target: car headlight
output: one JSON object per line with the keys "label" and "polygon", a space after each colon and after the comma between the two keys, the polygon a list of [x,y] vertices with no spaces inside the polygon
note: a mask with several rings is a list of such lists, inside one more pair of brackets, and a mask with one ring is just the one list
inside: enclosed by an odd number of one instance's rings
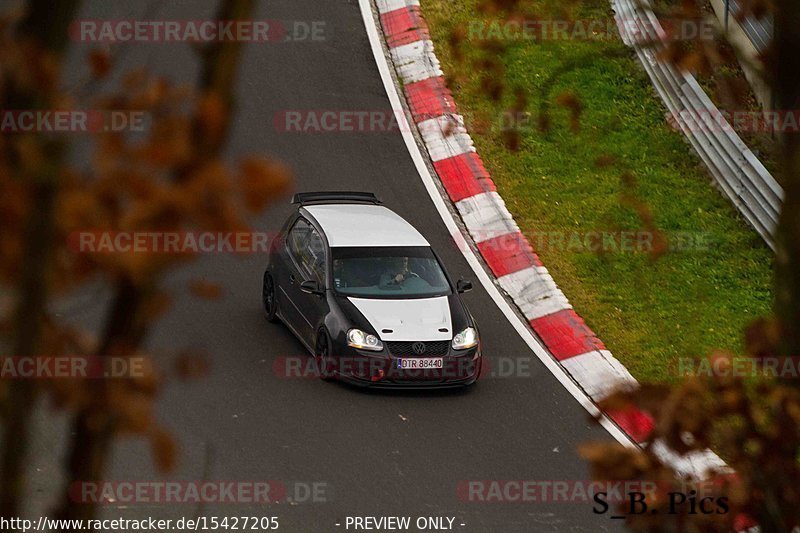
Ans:
{"label": "car headlight", "polygon": [[452,349],[461,350],[471,348],[478,344],[478,335],[476,330],[472,327],[468,327],[455,336],[452,341]]}
{"label": "car headlight", "polygon": [[364,331],[357,329],[350,329],[347,334],[348,345],[355,348],[373,351],[383,351],[383,343],[374,335],[365,333]]}

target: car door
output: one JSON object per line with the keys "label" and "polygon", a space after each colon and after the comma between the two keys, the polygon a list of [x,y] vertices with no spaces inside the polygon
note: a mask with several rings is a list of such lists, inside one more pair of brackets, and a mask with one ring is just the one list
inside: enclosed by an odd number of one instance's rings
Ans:
{"label": "car door", "polygon": [[310,344],[306,333],[308,328],[305,324],[305,320],[300,310],[302,292],[300,291],[299,286],[303,278],[300,267],[300,262],[302,255],[302,250],[306,245],[312,226],[302,217],[297,219],[287,233],[285,245],[283,249],[285,256],[283,263],[284,270],[282,277],[282,282],[278,288],[281,301],[281,311],[282,317],[287,324],[304,343]]}
{"label": "car door", "polygon": [[[301,255],[299,264],[303,281],[314,281],[318,283],[320,288],[325,289],[327,274],[327,246],[318,231],[312,226]],[[304,327],[308,327],[307,334],[312,346],[316,339],[318,326],[328,311],[327,299],[324,295],[304,293],[300,290],[299,308],[304,320]]]}
{"label": "car door", "polygon": [[326,253],[324,241],[314,227],[302,217],[297,220],[288,234],[287,247],[289,258],[287,262],[288,282],[283,291],[288,305],[281,307],[286,310],[286,314],[291,326],[300,337],[313,349],[317,325],[325,312],[326,302],[325,298],[318,295],[305,293],[300,290],[300,283],[311,280],[318,282],[321,287],[325,287],[326,271]]}

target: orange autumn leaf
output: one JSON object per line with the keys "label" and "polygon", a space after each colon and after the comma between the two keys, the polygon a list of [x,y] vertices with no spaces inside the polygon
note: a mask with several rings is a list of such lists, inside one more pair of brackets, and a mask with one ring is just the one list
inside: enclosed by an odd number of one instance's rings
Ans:
{"label": "orange autumn leaf", "polygon": [[219,94],[215,92],[207,92],[198,99],[197,106],[196,117],[201,136],[212,139],[208,144],[212,145],[216,144],[214,140],[218,138],[225,130],[225,125],[227,121],[227,106],[225,102]]}
{"label": "orange autumn leaf", "polygon": [[261,157],[247,157],[240,164],[241,177],[240,184],[242,199],[246,208],[253,213],[257,213],[263,210],[270,202],[287,193],[291,182],[291,174],[287,166],[281,163]]}
{"label": "orange autumn leaf", "polygon": [[99,79],[103,79],[109,74],[112,65],[111,60],[111,56],[108,50],[94,49],[88,53],[88,60],[93,76]]}

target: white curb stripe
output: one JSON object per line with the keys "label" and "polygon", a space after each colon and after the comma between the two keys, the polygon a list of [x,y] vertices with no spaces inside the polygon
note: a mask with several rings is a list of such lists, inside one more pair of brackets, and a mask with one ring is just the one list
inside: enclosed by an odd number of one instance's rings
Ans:
{"label": "white curb stripe", "polygon": [[617,388],[628,388],[632,390],[638,386],[638,382],[618,360],[607,350],[596,350],[584,354],[562,360],[561,363],[565,368],[581,385],[593,400],[600,401],[606,398]]}
{"label": "white curb stripe", "polygon": [[449,114],[421,121],[417,126],[425,144],[434,162],[453,157],[466,153],[476,151],[474,144],[464,125],[463,115]]}
{"label": "white curb stripe", "polygon": [[412,6],[419,6],[419,0],[376,0],[377,7],[380,14],[383,14],[400,9],[405,8]]}
{"label": "white curb stripe", "polygon": [[456,203],[456,207],[476,244],[510,233],[518,233],[520,230],[508,212],[502,199],[497,192],[492,191],[466,198]]}
{"label": "white curb stripe", "polygon": [[440,68],[440,64],[433,52],[434,46],[431,40],[421,40],[389,49],[399,77],[406,84],[413,83],[433,77],[443,76],[443,72]]}
{"label": "white curb stripe", "polygon": [[701,451],[695,451],[682,456],[667,446],[663,441],[659,439],[653,442],[649,447],[653,452],[661,461],[670,466],[683,478],[692,478],[701,480],[707,479],[711,470],[718,470],[730,473],[735,473],[722,459],[709,449]]}
{"label": "white curb stripe", "polygon": [[497,280],[501,287],[509,294],[528,320],[533,320],[563,310],[572,308],[566,297],[558,287],[545,267],[531,267],[499,277]]}

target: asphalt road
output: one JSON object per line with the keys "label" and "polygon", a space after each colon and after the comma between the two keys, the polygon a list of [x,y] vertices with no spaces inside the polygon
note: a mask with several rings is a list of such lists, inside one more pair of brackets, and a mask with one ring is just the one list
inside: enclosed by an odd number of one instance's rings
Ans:
{"label": "asphalt road", "polygon": [[[264,257],[205,256],[166,281],[175,294],[175,306],[151,333],[149,346],[162,355],[184,346],[200,347],[211,355],[211,375],[200,381],[167,383],[159,403],[160,417],[180,440],[180,469],[163,478],[154,471],[147,443],[128,439],[116,446],[109,479],[266,480],[325,484],[325,502],[264,506],[224,505],[215,507],[139,505],[105,506],[102,515],[174,518],[202,513],[208,516],[279,515],[283,531],[341,531],[347,516],[453,516],[459,531],[599,531],[617,528],[618,522],[593,514],[589,503],[472,503],[459,500],[455,489],[461,480],[587,480],[590,472],[574,450],[579,444],[611,437],[590,421],[586,412],[539,362],[479,284],[464,298],[480,325],[487,358],[530,361],[528,371],[517,368],[517,376],[485,379],[468,392],[367,392],[311,379],[285,379],[272,372],[275,359],[286,356],[306,356],[302,346],[282,325],[267,324],[261,313],[260,288]],[[244,52],[237,98],[238,110],[228,151],[231,160],[242,154],[265,153],[287,162],[296,173],[296,190],[363,189],[378,193],[389,207],[406,217],[436,247],[453,277],[476,278],[451,240],[419,178],[398,132],[305,134],[275,131],[273,115],[290,109],[389,110],[389,104],[374,62],[356,0],[272,0],[259,2],[258,18],[324,22],[324,42],[248,44]],[[187,0],[178,2],[86,2],[80,17],[103,19],[197,19],[214,17],[212,1]],[[197,71],[192,49],[184,44],[128,45],[117,70],[143,65],[178,82],[192,82]],[[37,434],[40,472],[32,474],[31,494],[44,506],[58,484],[54,463],[59,458],[63,419],[42,417]],[[105,303],[101,293],[86,292],[64,307],[66,318],[94,324]],[[199,300],[186,292],[187,280],[201,278],[223,284],[225,296],[217,301]],[[291,208],[279,204],[254,223],[259,230],[276,231]],[[74,43],[70,58],[71,80],[81,80],[81,58],[89,47]]]}

